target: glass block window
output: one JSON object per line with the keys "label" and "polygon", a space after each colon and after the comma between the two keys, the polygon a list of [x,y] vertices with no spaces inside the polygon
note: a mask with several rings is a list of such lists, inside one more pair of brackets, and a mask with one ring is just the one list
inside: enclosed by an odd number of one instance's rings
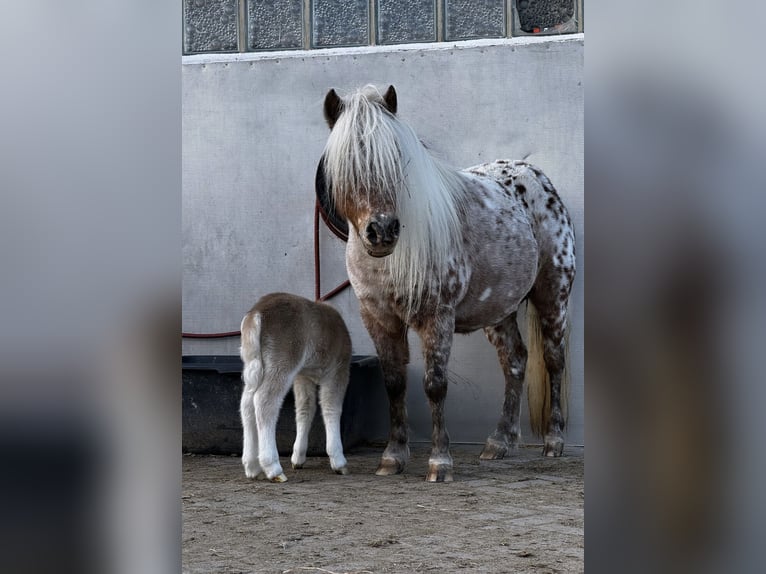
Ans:
{"label": "glass block window", "polygon": [[506,29],[506,0],[446,0],[445,13],[445,39],[449,41],[482,38],[491,38],[504,37]]}
{"label": "glass block window", "polygon": [[535,34],[549,34],[577,32],[576,5],[576,0],[515,0],[516,7],[514,25],[516,35]]}
{"label": "glass block window", "polygon": [[546,34],[565,34],[583,31],[581,19],[583,0],[183,0],[183,54],[216,52],[263,51],[436,42]]}
{"label": "glass block window", "polygon": [[312,47],[360,46],[369,44],[369,0],[312,0]]}
{"label": "glass block window", "polygon": [[247,44],[248,50],[268,50],[302,48],[304,41],[303,34],[304,0],[247,0]]}
{"label": "glass block window", "polygon": [[382,44],[395,44],[425,42],[437,42],[437,21],[436,16],[437,4],[436,0],[377,0],[377,43]]}
{"label": "glass block window", "polygon": [[238,0],[184,0],[183,4],[184,20],[184,53],[238,51]]}

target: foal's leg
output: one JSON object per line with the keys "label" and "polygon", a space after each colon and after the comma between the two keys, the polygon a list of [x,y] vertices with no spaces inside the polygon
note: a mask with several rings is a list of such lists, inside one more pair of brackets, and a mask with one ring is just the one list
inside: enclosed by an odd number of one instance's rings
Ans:
{"label": "foal's leg", "polygon": [[296,438],[294,443],[291,461],[293,468],[302,468],[306,460],[306,453],[308,445],[309,432],[315,415],[317,403],[317,389],[316,384],[311,380],[297,375],[293,385],[293,390],[295,401]]}
{"label": "foal's leg", "polygon": [[385,315],[376,310],[367,309],[361,301],[361,316],[376,348],[389,401],[390,427],[388,443],[375,474],[381,476],[402,473],[409,457],[406,399],[406,366],[409,361],[409,352],[406,324],[393,315]]}
{"label": "foal's leg", "polygon": [[520,424],[520,415],[522,391],[527,358],[527,351],[521,338],[517,322],[517,315],[515,311],[500,324],[492,327],[488,327],[484,329],[487,338],[496,348],[505,379],[505,396],[501,416],[496,428],[488,438],[480,455],[480,459],[501,459],[511,450],[517,447],[521,439]]}
{"label": "foal's leg", "polygon": [[326,449],[330,462],[331,467],[336,473],[345,475],[349,473],[346,459],[344,455],[341,437],[341,416],[346,389],[349,381],[349,366],[345,365],[321,380],[319,388],[319,398],[326,436]]}
{"label": "foal's leg", "polygon": [[288,479],[283,473],[276,444],[276,425],[284,399],[290,388],[294,376],[274,370],[265,373],[264,380],[255,393],[254,399],[256,420],[258,429],[258,438],[259,452],[258,459],[261,467],[267,478],[273,482],[284,482]]}
{"label": "foal's leg", "polygon": [[426,481],[431,482],[444,482],[453,480],[453,462],[449,450],[449,439],[444,418],[444,403],[448,387],[447,367],[450,354],[454,330],[454,312],[448,312],[443,315],[438,315],[431,321],[418,329],[423,345],[425,362],[424,388],[430,404],[432,415],[432,447]]}
{"label": "foal's leg", "polygon": [[258,438],[256,424],[254,399],[255,391],[255,385],[246,383],[243,392],[241,399],[240,408],[243,430],[243,450],[242,461],[245,471],[246,477],[251,478],[257,478],[263,475],[258,459]]}

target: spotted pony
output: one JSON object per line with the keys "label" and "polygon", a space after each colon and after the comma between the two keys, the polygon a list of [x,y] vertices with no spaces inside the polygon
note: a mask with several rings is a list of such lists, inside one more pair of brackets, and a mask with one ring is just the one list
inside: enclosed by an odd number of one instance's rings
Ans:
{"label": "spotted pony", "polygon": [[[421,338],[425,364],[424,388],[432,413],[432,446],[426,480],[432,482],[453,480],[453,466],[444,418],[444,405],[448,383],[448,364],[454,333],[468,333],[482,329],[496,349],[505,379],[505,396],[499,421],[486,440],[480,459],[501,459],[516,447],[521,440],[520,415],[523,384],[526,378],[532,428],[544,437],[543,455],[561,456],[564,444],[563,434],[566,418],[566,369],[569,298],[575,274],[574,228],[565,206],[545,173],[525,161],[498,160],[459,171],[432,156],[409,125],[397,116],[397,93],[392,85],[384,93],[370,85],[342,97],[331,89],[324,100],[324,116],[331,131],[319,166],[329,209],[348,222],[347,271],[360,305],[361,316],[378,352],[389,401],[390,434],[376,474],[389,475],[402,472],[409,458],[406,400],[406,366],[409,361],[408,330],[413,329]],[[526,301],[528,350],[520,334],[516,313]]]}

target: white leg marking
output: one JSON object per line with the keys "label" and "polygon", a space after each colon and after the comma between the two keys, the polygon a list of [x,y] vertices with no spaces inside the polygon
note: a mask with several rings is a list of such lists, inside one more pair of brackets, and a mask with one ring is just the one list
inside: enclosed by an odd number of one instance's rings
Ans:
{"label": "white leg marking", "polygon": [[242,461],[245,471],[247,478],[256,478],[262,472],[258,459],[258,439],[256,423],[254,400],[254,391],[252,385],[246,385],[241,400],[240,409],[243,428],[243,450]]}
{"label": "white leg marking", "polygon": [[347,382],[347,373],[343,375],[346,379],[324,379],[320,385],[319,396],[325,428],[326,440],[326,451],[330,460],[331,468],[339,474],[348,474],[347,461],[344,455],[340,430],[340,426],[343,402]]}

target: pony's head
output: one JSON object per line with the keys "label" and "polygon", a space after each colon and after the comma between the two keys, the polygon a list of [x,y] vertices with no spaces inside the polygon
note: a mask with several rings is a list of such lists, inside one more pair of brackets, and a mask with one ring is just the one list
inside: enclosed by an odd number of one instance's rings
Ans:
{"label": "pony's head", "polygon": [[342,100],[334,90],[329,90],[324,102],[324,115],[331,132],[324,154],[324,167],[334,209],[340,215],[349,221],[353,228],[349,232],[358,234],[368,254],[375,257],[389,256],[397,245],[401,228],[397,197],[403,178],[398,121],[393,121],[397,108],[397,96],[393,85],[382,95],[374,86],[366,86]]}
{"label": "pony's head", "polygon": [[356,233],[368,254],[375,257],[385,257],[385,267],[390,273],[396,292],[404,297],[408,312],[418,307],[428,293],[438,293],[441,279],[463,245],[463,214],[466,197],[465,181],[458,172],[431,155],[410,126],[397,116],[397,94],[392,85],[383,93],[373,86],[366,86],[341,99],[333,89],[325,97],[324,114],[331,131],[324,152],[322,165],[328,208],[349,222],[349,235]]}

